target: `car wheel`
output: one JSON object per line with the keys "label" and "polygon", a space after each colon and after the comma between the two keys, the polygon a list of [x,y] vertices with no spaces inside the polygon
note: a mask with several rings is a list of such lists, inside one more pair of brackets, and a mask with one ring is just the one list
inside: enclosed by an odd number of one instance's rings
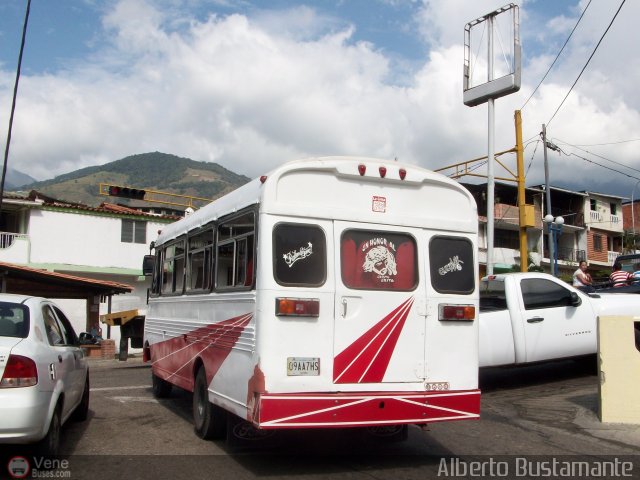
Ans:
{"label": "car wheel", "polygon": [[208,387],[206,379],[205,369],[202,366],[198,371],[196,376],[193,397],[193,406],[194,428],[196,434],[203,439],[221,439],[226,437],[226,412],[219,407],[212,404],[208,398]]}
{"label": "car wheel", "polygon": [[86,379],[82,397],[79,404],[74,412],[72,417],[74,421],[84,421],[87,419],[89,410],[90,386],[88,373]]}
{"label": "car wheel", "polygon": [[42,455],[57,455],[60,443],[61,425],[60,411],[59,404],[54,411],[46,436],[36,445],[36,451]]}
{"label": "car wheel", "polygon": [[153,395],[157,398],[167,398],[171,394],[172,388],[172,384],[162,379],[153,373],[152,374],[152,385]]}

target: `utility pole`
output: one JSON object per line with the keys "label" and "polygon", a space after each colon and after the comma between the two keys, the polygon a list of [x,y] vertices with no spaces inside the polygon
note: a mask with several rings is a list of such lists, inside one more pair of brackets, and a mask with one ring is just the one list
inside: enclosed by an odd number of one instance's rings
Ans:
{"label": "utility pole", "polygon": [[[495,211],[494,188],[495,183],[494,174],[494,165],[495,161],[494,152],[494,125],[495,121],[494,106],[494,98],[489,98],[487,103],[488,105],[488,143],[487,166],[487,204],[486,208],[487,218],[487,231],[486,233],[487,243],[486,272],[488,276],[493,274],[494,253],[494,215]],[[490,15],[487,19],[488,51],[488,84],[493,80],[493,25],[494,17]]]}
{"label": "utility pole", "polygon": [[528,266],[527,232],[526,209],[525,183],[522,136],[522,124],[521,111],[516,109],[515,114],[516,145],[517,175],[517,200],[519,215],[519,241],[521,262],[520,267],[520,272],[528,272]]}
{"label": "utility pole", "polygon": [[[547,149],[546,128],[545,124],[542,124],[542,134],[544,158],[545,189],[546,201],[546,215],[551,214],[551,200],[549,178],[549,173],[547,153]],[[553,233],[551,228],[548,228],[548,244],[549,258],[550,264],[554,257],[554,253],[555,246],[553,240]]]}

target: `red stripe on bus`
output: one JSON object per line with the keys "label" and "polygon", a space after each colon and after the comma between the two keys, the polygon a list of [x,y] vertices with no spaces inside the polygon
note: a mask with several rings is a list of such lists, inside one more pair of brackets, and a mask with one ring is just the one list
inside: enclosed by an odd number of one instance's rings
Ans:
{"label": "red stripe on bus", "polygon": [[419,392],[379,392],[296,394],[261,394],[259,401],[259,419],[256,426],[264,429],[345,427],[406,424],[420,424],[440,421],[478,419],[480,414],[480,390],[475,390],[461,391]]}
{"label": "red stripe on bus", "polygon": [[399,337],[415,298],[411,297],[399,306],[371,328],[334,358],[334,383],[377,383],[382,382]]}
{"label": "red stripe on bus", "polygon": [[152,366],[155,374],[164,379],[186,390],[193,391],[194,377],[193,366],[196,359],[201,358],[205,366],[208,384],[210,382],[230,353],[245,328],[252,319],[253,314],[245,314],[231,319],[208,325],[154,344],[150,345]]}

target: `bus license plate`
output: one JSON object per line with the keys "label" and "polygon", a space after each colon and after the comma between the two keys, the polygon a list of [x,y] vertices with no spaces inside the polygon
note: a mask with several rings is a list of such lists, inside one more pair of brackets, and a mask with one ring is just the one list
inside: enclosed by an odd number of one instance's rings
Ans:
{"label": "bus license plate", "polygon": [[320,372],[320,359],[313,357],[287,357],[287,376],[319,376]]}

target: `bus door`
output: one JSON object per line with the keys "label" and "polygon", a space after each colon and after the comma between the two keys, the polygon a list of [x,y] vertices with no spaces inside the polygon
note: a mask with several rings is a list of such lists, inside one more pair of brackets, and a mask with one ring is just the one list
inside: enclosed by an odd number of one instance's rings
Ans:
{"label": "bus door", "polygon": [[336,286],[333,379],[334,384],[362,384],[388,382],[419,382],[424,379],[425,373],[424,361],[425,355],[426,302],[425,287],[421,285],[418,270],[419,244],[422,233],[419,229],[387,227],[376,225],[356,224],[336,221],[334,227]]}

